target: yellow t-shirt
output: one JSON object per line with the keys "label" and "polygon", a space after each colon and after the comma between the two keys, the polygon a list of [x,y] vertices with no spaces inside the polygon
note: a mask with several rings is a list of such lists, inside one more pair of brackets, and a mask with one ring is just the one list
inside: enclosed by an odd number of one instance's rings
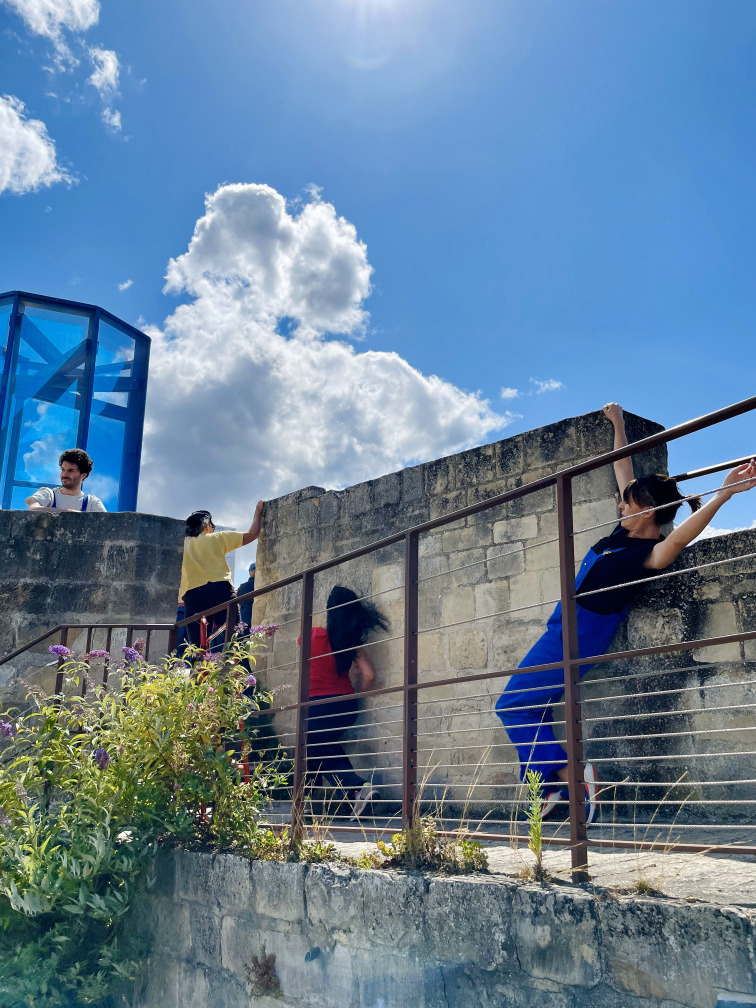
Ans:
{"label": "yellow t-shirt", "polygon": [[180,592],[180,598],[188,591],[210,582],[227,581],[232,582],[231,570],[224,556],[229,552],[243,545],[243,533],[236,531],[217,531],[210,533],[202,533],[198,536],[185,538],[184,545]]}

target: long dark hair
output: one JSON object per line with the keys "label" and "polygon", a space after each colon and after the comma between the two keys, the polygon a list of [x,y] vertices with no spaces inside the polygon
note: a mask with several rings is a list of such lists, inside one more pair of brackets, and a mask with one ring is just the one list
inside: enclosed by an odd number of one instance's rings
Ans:
{"label": "long dark hair", "polygon": [[[672,521],[684,500],[684,496],[680,491],[674,479],[661,474],[653,474],[629,481],[622,495],[625,503],[630,503],[631,499],[642,508],[658,507],[662,505],[668,505],[655,512],[654,517],[656,524],[660,526]],[[690,497],[687,501],[693,513],[701,507],[701,499],[697,497]]]}
{"label": "long dark hair", "polygon": [[204,510],[192,512],[186,520],[185,527],[185,538],[199,536],[207,525],[213,526],[213,522],[211,512]]}
{"label": "long dark hair", "polygon": [[327,621],[326,628],[332,651],[341,653],[334,654],[338,675],[346,675],[354,661],[356,648],[363,644],[371,631],[378,628],[386,630],[389,626],[389,620],[370,602],[358,600],[358,596],[350,589],[337,585],[331,590],[327,602]]}

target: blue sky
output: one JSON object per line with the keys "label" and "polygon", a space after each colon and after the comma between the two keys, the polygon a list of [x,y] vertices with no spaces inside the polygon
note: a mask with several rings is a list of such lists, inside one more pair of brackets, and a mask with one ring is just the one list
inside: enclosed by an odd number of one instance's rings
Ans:
{"label": "blue sky", "polygon": [[[0,139],[34,119],[44,123],[48,171],[0,195],[0,289],[27,289],[99,304],[151,333],[156,345],[141,504],[180,515],[205,501],[229,523],[242,523],[250,500],[309,484],[343,485],[422,459],[596,409],[610,398],[667,426],[752,395],[754,300],[756,12],[753,2],[492,0],[224,0],[224,4],[98,0],[0,0],[0,93],[13,96],[16,112]],[[675,445],[670,464],[677,471],[745,454],[755,446],[752,417]],[[282,274],[257,288],[256,268],[268,251],[274,227]],[[743,496],[717,518],[722,528],[750,525],[755,505]],[[233,242],[247,213],[251,222],[241,257]],[[179,263],[171,289],[163,292],[171,259]],[[227,439],[224,431],[235,418],[244,431]],[[201,237],[187,249],[198,220]]]}

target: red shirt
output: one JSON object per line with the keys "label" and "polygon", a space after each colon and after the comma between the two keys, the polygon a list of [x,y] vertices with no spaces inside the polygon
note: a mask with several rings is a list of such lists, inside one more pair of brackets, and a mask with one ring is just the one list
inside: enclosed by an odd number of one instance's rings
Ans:
{"label": "red shirt", "polygon": [[334,655],[330,653],[332,649],[326,629],[319,627],[313,627],[311,633],[310,688],[309,693],[310,698],[334,695],[352,695],[355,691],[347,673],[342,676],[338,674]]}

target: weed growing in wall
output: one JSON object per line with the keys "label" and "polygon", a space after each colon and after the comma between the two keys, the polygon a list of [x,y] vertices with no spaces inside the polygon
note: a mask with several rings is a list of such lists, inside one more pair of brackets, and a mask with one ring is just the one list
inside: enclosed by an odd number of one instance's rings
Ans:
{"label": "weed growing in wall", "polygon": [[525,778],[527,793],[527,802],[525,812],[528,824],[529,838],[528,846],[535,857],[535,864],[532,870],[532,877],[537,881],[546,881],[550,875],[543,866],[543,815],[542,776],[538,771],[527,770]]}
{"label": "weed growing in wall", "polygon": [[377,844],[380,860],[367,852],[357,862],[360,867],[402,868],[408,870],[439,871],[454,873],[482,872],[488,870],[488,857],[481,843],[458,836],[446,837],[439,834],[434,819],[418,817],[413,826],[393,835],[390,845],[380,840]]}
{"label": "weed growing in wall", "polygon": [[[168,657],[158,664],[144,662],[138,648],[125,648],[120,670],[112,671],[108,687],[90,688],[85,696],[30,697],[33,709],[23,717],[0,713],[0,1008],[111,1005],[120,984],[134,976],[142,950],[129,941],[124,926],[136,892],[144,886],[159,843],[250,852],[266,832],[257,824],[263,806],[279,781],[276,763],[250,763],[248,756],[255,739],[242,729],[250,712],[260,706],[254,679],[242,664],[262,644],[259,636],[243,642],[233,641],[220,656],[191,651],[187,663]],[[53,652],[67,659],[64,669],[69,692],[91,675],[91,663],[109,659],[102,652],[78,660],[55,645]]]}

